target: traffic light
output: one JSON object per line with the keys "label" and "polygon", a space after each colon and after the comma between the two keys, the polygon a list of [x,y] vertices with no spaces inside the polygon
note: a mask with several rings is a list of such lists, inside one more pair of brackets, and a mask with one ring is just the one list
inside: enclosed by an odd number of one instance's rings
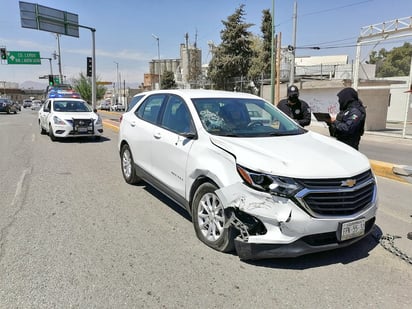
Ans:
{"label": "traffic light", "polygon": [[0,48],[1,58],[1,60],[7,60],[7,53],[6,48],[2,47],[4,48]]}
{"label": "traffic light", "polygon": [[90,77],[92,76],[92,57],[87,57],[87,76]]}
{"label": "traffic light", "polygon": [[52,86],[54,85],[54,76],[53,75],[49,75],[48,77],[49,81],[49,85]]}

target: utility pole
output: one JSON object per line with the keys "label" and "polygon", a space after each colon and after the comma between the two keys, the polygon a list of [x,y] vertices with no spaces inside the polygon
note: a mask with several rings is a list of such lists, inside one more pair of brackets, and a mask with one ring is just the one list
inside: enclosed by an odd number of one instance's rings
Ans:
{"label": "utility pole", "polygon": [[153,34],[152,33],[152,37],[157,40],[157,44],[158,60],[158,68],[159,84],[159,89],[161,89],[161,70],[160,53],[160,42],[159,44],[160,39],[159,37]]}
{"label": "utility pole", "polygon": [[60,42],[60,38],[59,40],[60,35],[58,34],[56,34],[57,44],[58,53],[57,56],[58,62],[59,74],[59,78],[61,85],[63,82],[62,66],[61,64],[61,57]]}
{"label": "utility pole", "polygon": [[272,30],[271,37],[271,102],[273,105],[275,104],[274,99],[274,71],[275,67],[274,62],[275,59],[274,54],[274,49],[275,51],[274,44],[275,44],[274,39],[275,30],[274,29],[275,25],[274,20],[275,16],[274,12],[275,4],[275,0],[272,0],[272,10],[271,15],[272,19],[271,30]]}
{"label": "utility pole", "polygon": [[118,89],[120,89],[119,74],[119,63],[115,61],[113,61],[116,65],[116,79],[117,89],[114,89],[116,93],[116,103],[119,103],[120,99],[119,98],[120,94],[120,90]]}
{"label": "utility pole", "polygon": [[297,21],[297,4],[296,0],[295,0],[294,4],[293,23],[293,33],[292,44],[291,59],[290,72],[290,76],[289,85],[291,85],[294,83],[295,75],[295,59],[296,41]]}

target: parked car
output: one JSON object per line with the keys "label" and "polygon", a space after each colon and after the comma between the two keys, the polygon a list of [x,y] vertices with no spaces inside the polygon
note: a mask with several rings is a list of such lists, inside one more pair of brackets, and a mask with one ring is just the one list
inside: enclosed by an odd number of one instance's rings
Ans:
{"label": "parked car", "polygon": [[43,104],[38,113],[38,121],[40,128],[41,134],[48,134],[53,142],[58,138],[80,137],[87,136],[94,137],[98,140],[103,132],[103,126],[101,117],[82,99],[72,98],[50,98]]}
{"label": "parked car", "polygon": [[18,110],[18,105],[13,102],[12,100],[5,98],[0,98],[0,112],[5,112],[8,114],[12,113],[16,114]]}
{"label": "parked car", "polygon": [[23,108],[31,107],[32,103],[32,100],[28,99],[24,99],[26,100],[23,100]]}
{"label": "parked car", "polygon": [[239,257],[245,260],[278,257],[291,257],[348,246],[358,241],[370,233],[374,225],[377,208],[377,185],[368,160],[363,154],[336,140],[302,128],[271,104],[256,96],[245,93],[186,89],[188,90],[161,90],[145,93],[143,98],[129,111],[122,115],[120,126],[118,147],[124,180],[130,184],[146,181],[186,209],[191,216],[196,235],[204,243],[214,249],[224,252],[236,251]]}

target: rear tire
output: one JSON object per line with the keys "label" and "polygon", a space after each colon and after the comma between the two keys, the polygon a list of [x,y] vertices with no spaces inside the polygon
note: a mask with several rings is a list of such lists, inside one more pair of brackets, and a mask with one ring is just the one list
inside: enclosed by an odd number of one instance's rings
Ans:
{"label": "rear tire", "polygon": [[234,239],[236,235],[236,231],[232,226],[224,227],[227,220],[224,212],[224,208],[221,202],[215,192],[218,188],[212,183],[204,183],[197,189],[193,199],[192,210],[192,220],[197,237],[208,246],[216,250],[223,252],[230,252],[234,251]]}
{"label": "rear tire", "polygon": [[142,180],[137,176],[136,171],[135,164],[133,158],[129,145],[126,144],[122,146],[121,151],[121,168],[124,179],[128,184],[136,184],[140,182]]}

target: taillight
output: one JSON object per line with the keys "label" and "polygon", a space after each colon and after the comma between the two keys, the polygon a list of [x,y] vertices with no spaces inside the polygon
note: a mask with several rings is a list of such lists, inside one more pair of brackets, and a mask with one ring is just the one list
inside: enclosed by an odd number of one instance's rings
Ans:
{"label": "taillight", "polygon": [[122,114],[119,119],[120,124],[121,123],[123,116]]}

